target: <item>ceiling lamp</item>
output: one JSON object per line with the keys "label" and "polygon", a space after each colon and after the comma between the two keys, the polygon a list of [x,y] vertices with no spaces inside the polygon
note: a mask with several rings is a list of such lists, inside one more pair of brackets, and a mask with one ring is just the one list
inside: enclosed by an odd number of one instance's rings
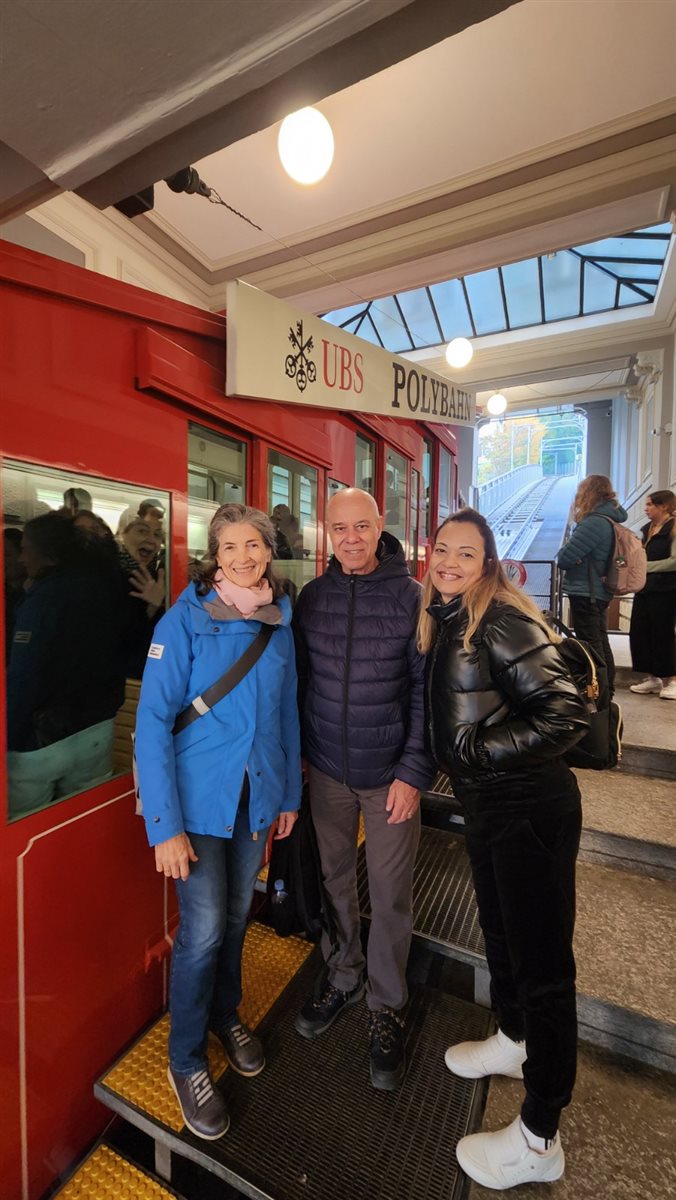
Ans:
{"label": "ceiling lamp", "polygon": [[502,393],[495,393],[487,400],[487,411],[493,416],[499,416],[503,414],[507,407],[507,399]]}
{"label": "ceiling lamp", "polygon": [[449,366],[458,369],[467,366],[473,357],[473,347],[470,341],[464,337],[456,337],[447,344],[445,355]]}
{"label": "ceiling lamp", "polygon": [[332,164],[334,152],[334,140],[331,127],[327,119],[314,107],[306,107],[287,116],[282,122],[278,137],[278,151],[282,165],[287,173],[294,181],[304,185],[310,185],[316,183],[324,177]]}

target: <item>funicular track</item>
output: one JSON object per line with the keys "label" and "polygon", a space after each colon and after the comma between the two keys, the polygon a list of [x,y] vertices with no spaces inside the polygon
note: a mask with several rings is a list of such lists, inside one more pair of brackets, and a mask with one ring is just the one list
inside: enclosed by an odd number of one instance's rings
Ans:
{"label": "funicular track", "polygon": [[489,520],[495,534],[500,558],[520,558],[525,552],[537,533],[538,516],[545,502],[559,480],[559,476],[545,476],[525,491],[514,497],[512,502],[491,515]]}

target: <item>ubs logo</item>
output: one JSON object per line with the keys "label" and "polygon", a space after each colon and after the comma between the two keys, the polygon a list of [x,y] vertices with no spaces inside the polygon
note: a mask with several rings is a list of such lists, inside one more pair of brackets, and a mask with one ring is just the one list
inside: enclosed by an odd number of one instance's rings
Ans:
{"label": "ubs logo", "polygon": [[295,352],[288,354],[285,361],[285,372],[288,377],[295,379],[296,385],[301,393],[305,390],[308,383],[312,384],[316,381],[317,375],[316,365],[309,356],[314,347],[314,342],[311,335],[304,342],[303,331],[303,322],[300,320],[296,322],[295,331],[292,325],[289,331],[289,340]]}

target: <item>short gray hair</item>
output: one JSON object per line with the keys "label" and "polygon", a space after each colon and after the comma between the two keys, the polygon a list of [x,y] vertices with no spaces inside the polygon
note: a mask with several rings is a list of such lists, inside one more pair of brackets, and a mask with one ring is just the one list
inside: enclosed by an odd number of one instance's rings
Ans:
{"label": "short gray hair", "polygon": [[[203,559],[195,565],[194,573],[198,594],[205,595],[210,589],[213,583],[213,579],[218,569],[217,556],[219,543],[222,532],[227,526],[235,524],[249,524],[259,533],[266,547],[274,559],[276,550],[276,534],[271,518],[264,512],[253,507],[231,502],[221,505],[212,518],[209,526],[207,552]],[[268,563],[263,575],[271,585],[275,599],[284,593],[283,586]]]}

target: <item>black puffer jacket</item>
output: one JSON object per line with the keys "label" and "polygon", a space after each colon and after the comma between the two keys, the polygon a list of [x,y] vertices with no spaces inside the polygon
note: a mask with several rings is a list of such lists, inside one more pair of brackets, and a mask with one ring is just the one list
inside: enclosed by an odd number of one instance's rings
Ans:
{"label": "black puffer jacket", "polygon": [[577,795],[576,781],[560,756],[582,737],[588,725],[586,707],[557,650],[534,620],[509,605],[492,604],[467,653],[462,644],[468,616],[458,597],[446,605],[434,604],[428,609],[439,624],[438,636],[429,658],[427,685],[430,739],[434,756],[439,766],[449,774],[458,798],[482,808],[507,804],[517,809],[546,799],[552,793]]}
{"label": "black puffer jacket", "polygon": [[378,549],[379,566],[370,575],[346,575],[334,557],[324,575],[303,587],[292,619],[296,637],[303,752],[310,763],[324,773],[359,790],[388,786],[395,777],[418,788],[428,787],[435,773],[425,747],[424,694],[425,659],[416,651],[415,638],[421,591],[419,584],[410,577],[400,543],[391,534],[382,533]]}

